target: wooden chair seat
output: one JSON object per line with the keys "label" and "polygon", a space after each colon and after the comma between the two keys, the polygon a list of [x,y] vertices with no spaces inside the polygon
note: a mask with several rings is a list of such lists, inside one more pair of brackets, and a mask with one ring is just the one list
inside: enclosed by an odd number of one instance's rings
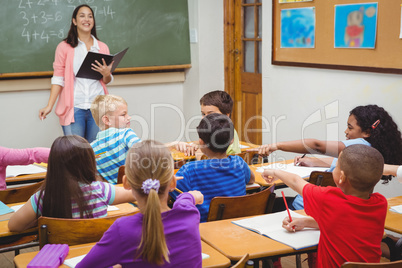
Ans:
{"label": "wooden chair seat", "polygon": [[122,214],[92,219],[68,219],[45,217],[41,216],[38,220],[39,234],[39,243],[41,248],[46,244],[67,244],[71,246],[73,245],[97,242],[100,240],[104,233],[113,223],[117,219],[124,216],[131,216],[139,212],[132,212],[130,213]]}
{"label": "wooden chair seat", "polygon": [[398,268],[402,267],[402,260],[398,260],[400,261],[389,262],[373,263],[367,263],[351,262],[347,262],[341,265],[341,268],[377,268],[381,267],[388,268]]}
{"label": "wooden chair seat", "polygon": [[41,182],[34,183],[29,185],[12,188],[0,191],[0,201],[1,201],[6,204],[25,202],[29,200],[29,199],[34,193],[38,191],[39,187],[45,182],[43,181],[39,181]]}
{"label": "wooden chair seat", "polygon": [[266,189],[256,193],[242,196],[234,197],[216,197],[211,200],[208,217],[207,221],[212,221],[233,218],[250,216],[264,214],[272,212],[272,210],[275,198],[275,193],[273,193],[275,185],[273,185]]}

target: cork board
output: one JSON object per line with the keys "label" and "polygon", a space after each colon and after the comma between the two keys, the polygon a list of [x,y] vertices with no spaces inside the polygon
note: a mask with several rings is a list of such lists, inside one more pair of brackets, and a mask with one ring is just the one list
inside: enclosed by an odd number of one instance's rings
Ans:
{"label": "cork board", "polygon": [[[311,2],[304,2],[286,3],[278,4],[279,0],[273,0],[272,45],[272,64],[279,65],[322,68],[352,70],[387,73],[402,73],[402,39],[399,38],[401,21],[401,8],[402,0],[371,1],[353,0],[355,1],[339,0],[315,0]],[[377,24],[377,29],[376,40],[374,49],[353,48],[334,48],[334,43],[335,5],[356,4],[359,3],[378,3]],[[281,48],[281,10],[286,9],[300,8],[315,7],[315,48]]]}

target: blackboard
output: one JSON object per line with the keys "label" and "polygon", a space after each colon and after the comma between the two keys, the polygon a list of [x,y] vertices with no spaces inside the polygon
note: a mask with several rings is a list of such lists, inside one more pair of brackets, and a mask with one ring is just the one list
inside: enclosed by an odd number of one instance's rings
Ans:
{"label": "blackboard", "polygon": [[116,53],[129,46],[128,52],[120,63],[116,71],[131,71],[173,69],[187,68],[191,66],[187,0],[2,0],[0,11],[0,40],[1,44],[0,55],[0,78],[40,76],[51,76],[53,69],[54,54],[57,44],[65,38],[70,26],[72,13],[76,6],[83,4],[87,4],[91,6],[95,14],[98,38],[109,46],[111,54]]}
{"label": "blackboard", "polygon": [[[276,0],[273,3],[273,26],[272,63],[276,65],[336,69],[388,73],[402,73],[402,39],[399,38],[401,23],[401,0],[370,1],[362,0],[336,0],[328,1],[318,0],[310,2],[298,2],[281,4]],[[335,5],[367,3],[378,3],[377,36],[374,49],[348,48],[334,48],[334,21]],[[280,34],[281,16],[281,10],[295,8],[304,8],[307,7],[315,7],[316,24],[315,33],[315,48],[281,48]]]}

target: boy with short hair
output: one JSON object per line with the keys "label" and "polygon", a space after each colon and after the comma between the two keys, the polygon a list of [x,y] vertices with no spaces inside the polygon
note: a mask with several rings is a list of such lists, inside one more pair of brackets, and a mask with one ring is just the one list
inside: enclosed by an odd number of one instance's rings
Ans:
{"label": "boy with short hair", "polygon": [[[230,118],[232,113],[233,105],[233,101],[230,95],[224,91],[218,90],[207,93],[200,99],[201,113],[203,117],[212,113],[224,114]],[[199,148],[197,142],[190,143],[184,142],[180,142],[176,144],[176,149],[188,155],[194,155]],[[238,154],[241,152],[239,138],[236,130],[234,130],[233,142],[229,146],[226,152],[228,154]]]}
{"label": "boy with short hair", "polygon": [[322,187],[310,184],[298,176],[279,170],[265,170],[262,176],[268,183],[272,183],[275,179],[280,179],[286,184],[304,197],[305,212],[313,218],[294,218],[291,223],[287,217],[283,223],[283,227],[289,231],[300,230],[306,227],[320,228],[320,237],[318,249],[317,267],[339,267],[345,262],[379,262],[381,257],[380,243],[384,233],[384,226],[387,209],[387,200],[380,193],[371,193],[382,176],[384,164],[384,159],[379,151],[366,145],[352,145],[344,149],[341,153],[333,174],[333,177],[337,187]]}
{"label": "boy with short hair", "polygon": [[[229,117],[225,115],[214,113],[205,116],[201,121],[197,129],[201,151],[209,158],[205,160],[195,161],[189,162],[180,168],[175,176],[183,176],[182,180],[177,181],[177,188],[185,192],[192,190],[197,190],[202,192],[204,196],[204,203],[196,206],[200,210],[201,222],[206,222],[210,203],[213,197],[218,196],[241,196],[246,194],[246,184],[254,183],[255,178],[247,164],[241,157],[232,155],[228,156],[226,152],[233,139],[234,131],[233,125]],[[177,197],[178,193],[172,191],[171,195],[174,200]]]}
{"label": "boy with short hair", "polygon": [[97,135],[96,139],[91,144],[95,153],[98,171],[102,177],[110,183],[116,184],[117,182],[118,170],[120,166],[124,165],[127,152],[132,146],[134,144],[141,141],[130,127],[130,121],[131,117],[128,114],[127,103],[122,97],[113,95],[99,95],[93,100],[91,107],[91,112],[96,123],[101,130]]}

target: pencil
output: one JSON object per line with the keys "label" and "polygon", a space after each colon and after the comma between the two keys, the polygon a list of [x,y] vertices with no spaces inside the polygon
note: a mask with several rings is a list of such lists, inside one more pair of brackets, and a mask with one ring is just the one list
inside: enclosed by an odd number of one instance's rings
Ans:
{"label": "pencil", "polygon": [[174,190],[181,194],[184,193],[182,191],[177,188],[174,189]]}
{"label": "pencil", "polygon": [[[304,153],[300,159],[305,157],[307,155],[305,154]],[[296,166],[299,166],[300,164],[300,162],[296,163]]]}
{"label": "pencil", "polygon": [[[289,208],[288,209],[288,205],[283,191],[281,191],[283,197],[284,203],[286,207],[288,214],[290,222],[292,222],[292,219]],[[294,227],[293,228],[294,230]]]}
{"label": "pencil", "polygon": [[95,157],[99,157],[101,155],[106,153],[108,151],[103,151],[105,152],[102,152],[98,154],[95,155]]}

